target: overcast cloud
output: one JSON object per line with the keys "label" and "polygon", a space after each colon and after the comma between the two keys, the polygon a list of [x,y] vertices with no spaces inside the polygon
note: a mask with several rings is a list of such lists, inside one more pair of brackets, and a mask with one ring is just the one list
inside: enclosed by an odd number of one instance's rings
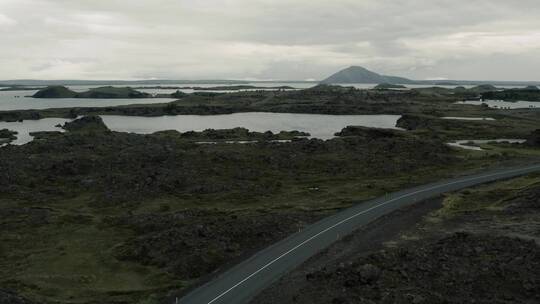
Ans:
{"label": "overcast cloud", "polygon": [[536,0],[408,0],[401,1],[369,0],[133,0],[0,0],[0,79],[32,78],[37,79],[147,79],[152,78],[187,79],[321,79],[342,68],[352,65],[361,65],[381,73],[420,79],[523,80],[540,80],[540,2]]}

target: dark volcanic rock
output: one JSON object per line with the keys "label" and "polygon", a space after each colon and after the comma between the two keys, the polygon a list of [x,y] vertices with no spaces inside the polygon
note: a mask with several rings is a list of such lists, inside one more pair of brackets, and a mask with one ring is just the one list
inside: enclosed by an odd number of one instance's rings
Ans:
{"label": "dark volcanic rock", "polygon": [[71,132],[102,132],[109,131],[108,127],[106,126],[101,117],[97,116],[86,116],[81,118],[80,118],[70,122],[66,122],[62,127],[64,129]]}
{"label": "dark volcanic rock", "polygon": [[[504,210],[505,213],[514,214],[532,214],[540,212],[540,185],[537,185],[519,193],[517,196],[506,202],[507,206]],[[540,233],[540,229],[538,232]]]}
{"label": "dark volcanic rock", "polygon": [[392,138],[397,137],[401,137],[405,135],[404,132],[396,130],[388,129],[373,128],[358,126],[348,126],[339,132],[334,135],[342,137],[347,136],[358,136],[363,137],[367,139]]}
{"label": "dark volcanic rock", "polygon": [[15,293],[5,290],[0,289],[0,304],[30,304],[34,303],[20,296]]}
{"label": "dark volcanic rock", "polygon": [[79,93],[74,97],[79,98],[104,98],[108,99],[123,98],[150,98],[153,96],[150,94],[141,92],[128,87],[127,88],[117,87],[113,87],[110,86],[106,87],[102,87],[91,89],[86,92]]}
{"label": "dark volcanic rock", "polygon": [[418,115],[404,114],[399,120],[398,118],[397,125],[398,127],[403,128],[407,130],[413,130],[427,128],[431,127],[432,123],[431,125],[432,118],[426,116]]}
{"label": "dark volcanic rock", "polygon": [[189,279],[196,278],[211,272],[235,258],[245,253],[259,248],[262,241],[269,244],[281,239],[313,220],[312,216],[305,214],[272,215],[274,214],[248,216],[244,217],[230,216],[224,213],[213,213],[201,211],[187,211],[171,214],[159,215],[155,214],[139,215],[120,219],[118,224],[124,225],[135,231],[140,236],[116,248],[116,255],[118,259],[138,262],[147,265],[153,265],[165,268],[180,278]]}
{"label": "dark volcanic rock", "polygon": [[533,131],[527,139],[526,144],[526,145],[534,147],[540,147],[540,129],[536,129],[538,130]]}
{"label": "dark volcanic rock", "polygon": [[102,98],[106,99],[125,98],[150,98],[153,96],[150,94],[141,92],[128,87],[111,87],[111,86],[95,88],[89,90],[85,92],[78,93],[67,88],[63,86],[50,86],[43,89],[34,94],[32,97],[37,98]]}
{"label": "dark volcanic rock", "polygon": [[418,244],[381,251],[348,263],[346,267],[331,266],[307,274],[311,284],[300,291],[295,297],[296,303],[457,303],[537,303],[540,299],[540,248],[535,242],[514,238],[485,235],[475,235],[463,233],[458,233],[436,241],[426,241]]}
{"label": "dark volcanic rock", "polygon": [[42,140],[51,139],[56,137],[63,136],[63,133],[58,131],[40,131],[36,132],[30,132],[29,135],[35,138],[33,139],[35,140]]}
{"label": "dark volcanic rock", "polygon": [[405,89],[408,87],[401,85],[385,83],[383,83],[374,87],[374,89],[378,90],[395,89]]}
{"label": "dark volcanic rock", "polygon": [[18,134],[18,132],[9,130],[7,129],[1,129],[0,132],[0,143],[11,142],[11,141],[17,139],[16,134]]}
{"label": "dark volcanic rock", "polygon": [[540,102],[540,90],[536,87],[528,87],[521,89],[510,89],[499,91],[494,91],[486,92],[482,94],[482,98],[486,99],[490,99],[512,101],[517,101],[521,100],[528,101],[535,101]]}

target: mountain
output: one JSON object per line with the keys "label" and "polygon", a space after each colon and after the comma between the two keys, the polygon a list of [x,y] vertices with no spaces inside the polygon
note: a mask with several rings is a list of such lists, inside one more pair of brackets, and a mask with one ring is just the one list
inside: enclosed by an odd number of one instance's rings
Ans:
{"label": "mountain", "polygon": [[431,85],[449,85],[453,86],[476,85],[483,85],[488,83],[492,85],[507,86],[540,86],[540,82],[536,81],[495,81],[473,80],[448,80],[444,81],[436,80],[413,80],[402,77],[382,75],[379,74],[359,66],[351,66],[351,67],[344,69],[321,81],[324,84],[350,84],[354,83],[375,84],[402,84]]}
{"label": "mountain", "polygon": [[382,83],[395,84],[411,84],[416,83],[415,81],[405,78],[393,76],[387,76],[376,73],[362,67],[356,66],[352,66],[334,74],[321,82],[324,83],[361,83],[378,84]]}

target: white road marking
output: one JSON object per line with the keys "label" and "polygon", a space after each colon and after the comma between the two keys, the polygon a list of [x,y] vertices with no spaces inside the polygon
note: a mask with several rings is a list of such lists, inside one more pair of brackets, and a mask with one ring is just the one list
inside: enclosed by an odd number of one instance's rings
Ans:
{"label": "white road marking", "polygon": [[323,230],[294,247],[268,263],[244,279],[225,291],[206,304],[212,304],[234,289],[264,270],[276,262],[304,245],[312,240],[334,228],[357,217],[380,207],[401,199],[407,197],[420,193],[447,186],[459,183],[469,182],[469,181],[500,175],[504,175],[525,170],[540,168],[540,166],[534,166],[532,167],[519,169],[503,172],[486,175],[453,182],[441,185],[434,186],[426,189],[420,190],[394,198],[390,200],[365,210],[347,218]]}

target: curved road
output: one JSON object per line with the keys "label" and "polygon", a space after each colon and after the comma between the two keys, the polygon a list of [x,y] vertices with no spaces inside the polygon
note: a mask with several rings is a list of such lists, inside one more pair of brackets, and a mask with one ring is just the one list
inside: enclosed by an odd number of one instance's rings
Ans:
{"label": "curved road", "polygon": [[358,228],[388,213],[419,201],[434,197],[443,193],[454,191],[480,184],[519,176],[540,171],[540,163],[524,167],[508,168],[465,177],[456,178],[405,190],[359,204],[320,221],[289,237],[265,249],[220,275],[210,282],[194,290],[178,302],[182,304],[238,304],[247,303],[257,294],[287,272],[295,268],[312,256],[329,246],[338,239],[352,232]]}

